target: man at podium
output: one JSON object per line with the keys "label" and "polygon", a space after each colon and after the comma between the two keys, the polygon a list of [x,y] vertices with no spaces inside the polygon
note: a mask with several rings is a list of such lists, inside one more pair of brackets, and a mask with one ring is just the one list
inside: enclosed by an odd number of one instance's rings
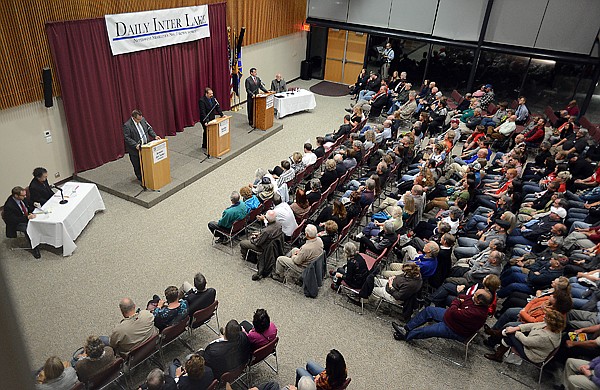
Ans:
{"label": "man at podium", "polygon": [[245,87],[247,94],[247,104],[248,118],[250,126],[253,126],[253,120],[254,96],[258,94],[260,89],[264,92],[269,92],[264,86],[262,82],[258,76],[256,68],[250,68],[250,75],[245,81]]}
{"label": "man at podium", "polygon": [[203,133],[202,148],[207,149],[207,141],[208,137],[207,130],[207,123],[215,119],[216,114],[219,114],[222,118],[224,115],[219,104],[214,95],[213,90],[209,87],[205,87],[205,95],[199,100],[199,104],[200,120],[204,131]]}
{"label": "man at podium", "polygon": [[132,111],[131,118],[123,124],[124,139],[129,154],[130,160],[133,166],[135,175],[140,182],[142,181],[139,152],[141,145],[145,144],[152,141],[161,139],[161,137],[156,134],[151,126],[142,115],[141,111],[137,109]]}

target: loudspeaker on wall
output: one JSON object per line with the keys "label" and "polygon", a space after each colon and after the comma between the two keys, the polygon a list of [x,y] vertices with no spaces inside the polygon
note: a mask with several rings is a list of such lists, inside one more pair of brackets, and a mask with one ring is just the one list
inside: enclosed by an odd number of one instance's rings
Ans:
{"label": "loudspeaker on wall", "polygon": [[42,72],[43,89],[45,106],[48,108],[53,107],[53,103],[52,82],[52,74],[50,68],[44,68]]}

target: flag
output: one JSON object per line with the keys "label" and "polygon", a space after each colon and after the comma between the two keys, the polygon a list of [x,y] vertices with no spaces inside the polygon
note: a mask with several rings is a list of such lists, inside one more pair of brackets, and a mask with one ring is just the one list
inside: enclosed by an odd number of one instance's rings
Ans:
{"label": "flag", "polygon": [[232,49],[231,40],[232,39],[231,34],[231,28],[229,27],[227,28],[228,34],[227,48],[228,52],[228,70],[230,74],[229,80],[230,82],[230,103],[232,107],[234,103],[233,97],[234,99],[233,82],[233,62],[234,58]]}
{"label": "flag", "polygon": [[235,68],[236,77],[234,81],[234,90],[235,92],[239,98],[240,84],[242,77],[242,51],[241,46],[237,54],[237,62]]}

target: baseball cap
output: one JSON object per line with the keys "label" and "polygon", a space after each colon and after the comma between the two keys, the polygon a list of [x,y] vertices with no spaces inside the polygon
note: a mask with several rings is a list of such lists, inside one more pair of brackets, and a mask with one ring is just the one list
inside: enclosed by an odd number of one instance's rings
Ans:
{"label": "baseball cap", "polygon": [[485,87],[486,89],[490,88],[488,89],[492,89],[492,85],[490,84],[486,84]]}
{"label": "baseball cap", "polygon": [[567,215],[567,211],[564,208],[560,207],[556,207],[552,206],[551,209],[551,213],[554,213],[558,215],[559,217],[564,219]]}
{"label": "baseball cap", "polygon": [[459,123],[460,121],[459,119],[455,118],[453,119],[451,119],[450,123]]}

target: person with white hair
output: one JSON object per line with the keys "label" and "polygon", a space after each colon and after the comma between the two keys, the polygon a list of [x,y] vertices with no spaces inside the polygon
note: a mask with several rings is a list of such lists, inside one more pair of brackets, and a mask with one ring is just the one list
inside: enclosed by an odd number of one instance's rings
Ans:
{"label": "person with white hair", "polygon": [[259,232],[252,233],[249,239],[245,239],[240,242],[240,247],[242,258],[246,259],[248,251],[249,249],[256,253],[262,253],[267,245],[273,240],[279,239],[283,233],[281,223],[277,221],[277,212],[274,210],[268,210],[262,219],[266,226]]}
{"label": "person with white hair", "polygon": [[305,229],[306,243],[299,248],[293,248],[288,254],[288,256],[279,256],[276,262],[276,266],[272,275],[272,279],[282,282],[285,274],[288,270],[296,274],[301,274],[306,267],[315,259],[323,253],[323,243],[320,237],[317,236],[318,231],[316,225],[308,224]]}
{"label": "person with white hair", "polygon": [[247,209],[244,201],[241,200],[239,192],[233,191],[230,196],[231,205],[223,211],[221,218],[217,221],[211,221],[207,224],[209,229],[213,235],[218,236],[217,243],[228,244],[228,239],[220,232],[229,232],[234,223],[237,221],[245,218],[247,214]]}
{"label": "person with white hair", "polygon": [[270,90],[276,93],[286,92],[287,90],[287,86],[285,81],[280,73],[277,73],[274,80],[272,80]]}
{"label": "person with white hair", "polygon": [[145,390],[167,390],[176,389],[177,385],[174,379],[170,375],[166,374],[159,368],[154,368],[156,369],[151,370],[147,376],[145,383],[140,386],[140,389]]}
{"label": "person with white hair", "polygon": [[397,238],[394,221],[390,220],[384,221],[382,233],[377,236],[371,238],[364,236],[359,239],[360,243],[360,252],[365,254],[367,249],[376,254],[381,254],[386,248],[390,248],[395,242]]}

